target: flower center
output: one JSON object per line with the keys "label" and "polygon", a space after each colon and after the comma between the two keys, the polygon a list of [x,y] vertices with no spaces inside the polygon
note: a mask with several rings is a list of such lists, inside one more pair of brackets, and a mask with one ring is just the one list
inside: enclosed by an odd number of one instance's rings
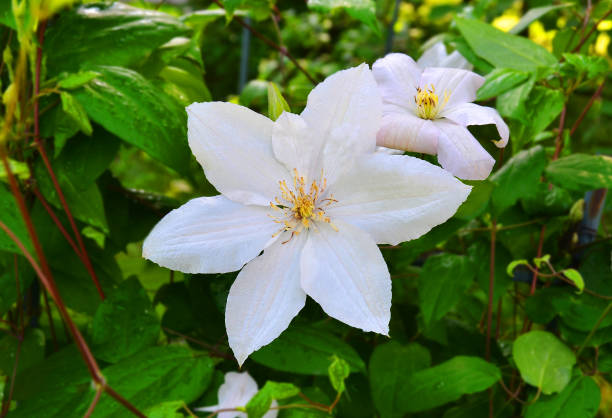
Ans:
{"label": "flower center", "polygon": [[414,98],[417,108],[417,116],[423,119],[428,119],[433,120],[444,107],[448,101],[449,97],[448,91],[444,91],[444,96],[442,102],[440,102],[439,97],[436,93],[434,85],[432,84],[428,87],[426,86],[422,89],[417,86],[417,93]]}
{"label": "flower center", "polygon": [[275,210],[281,213],[277,216],[270,215],[275,222],[282,225],[281,229],[272,236],[275,236],[285,231],[291,231],[291,237],[298,234],[304,229],[308,229],[314,221],[320,221],[328,223],[335,229],[338,230],[331,222],[330,218],[325,214],[325,209],[332,204],[337,202],[331,194],[328,198],[323,198],[326,187],[326,180],[322,175],[320,181],[313,180],[308,187],[305,178],[299,175],[297,169],[293,169],[293,188],[289,187],[285,180],[279,181],[280,192],[280,197],[275,197],[273,202],[270,202],[270,206]]}

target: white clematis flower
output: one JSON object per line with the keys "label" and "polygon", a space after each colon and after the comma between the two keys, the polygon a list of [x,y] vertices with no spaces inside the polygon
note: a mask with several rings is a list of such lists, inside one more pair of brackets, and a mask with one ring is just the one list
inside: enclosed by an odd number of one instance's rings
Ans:
{"label": "white clematis flower", "polygon": [[[225,374],[224,383],[218,388],[218,405],[196,408],[195,411],[214,412],[223,409],[234,409],[240,407],[244,407],[258,391],[258,386],[254,379],[246,372],[241,373],[233,372],[229,372]],[[217,414],[217,418],[247,418],[247,413],[236,411],[224,411]],[[263,418],[276,418],[278,414],[278,410],[272,409],[265,413]],[[272,406],[277,406],[276,401],[272,401]]]}
{"label": "white clematis flower", "polygon": [[495,109],[470,103],[475,100],[477,91],[484,81],[483,77],[467,70],[448,68],[427,68],[422,71],[412,58],[404,54],[392,53],[376,61],[373,66],[373,72],[382,94],[383,102],[383,120],[377,136],[377,145],[385,147],[438,155],[438,160],[441,166],[458,177],[471,180],[481,180],[487,178],[496,162],[485,150],[467,129],[469,125],[495,124],[501,139],[493,142],[500,148],[507,144],[509,133],[508,128]]}
{"label": "white clematis flower", "polygon": [[422,69],[430,67],[457,68],[471,71],[473,68],[472,64],[468,61],[457,51],[453,51],[452,53],[448,54],[445,46],[443,42],[437,42],[428,49],[424,51],[420,58],[416,62],[418,66]]}
{"label": "white clematis flower", "polygon": [[418,237],[450,218],[469,193],[470,189],[443,170],[420,159],[375,153],[377,131],[380,125],[382,104],[376,83],[366,64],[331,75],[310,93],[305,110],[299,115],[284,112],[275,122],[244,107],[228,103],[194,103],[187,108],[189,144],[209,180],[223,195],[194,199],[170,213],[159,222],[144,242],[143,256],[165,267],[190,273],[220,273],[238,270],[247,262],[230,289],[226,309],[226,325],[230,347],[240,364],[253,352],[277,338],[302,308],[309,294],[328,314],[348,325],[387,335],[390,316],[391,284],[388,270],[376,243],[395,244]]}

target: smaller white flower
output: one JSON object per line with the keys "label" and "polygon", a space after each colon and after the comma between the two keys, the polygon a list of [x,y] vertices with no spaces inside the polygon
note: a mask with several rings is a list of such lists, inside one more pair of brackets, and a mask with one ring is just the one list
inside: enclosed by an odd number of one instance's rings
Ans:
{"label": "smaller white flower", "polygon": [[373,66],[373,72],[383,98],[383,119],[377,135],[377,145],[390,148],[436,155],[441,166],[459,178],[473,180],[481,180],[487,178],[493,167],[495,161],[466,128],[470,125],[495,124],[501,139],[494,142],[498,148],[505,147],[509,137],[509,129],[495,109],[470,103],[475,100],[477,91],[484,82],[484,78],[470,71],[453,68],[427,68],[423,71],[412,58],[404,54],[392,53],[376,61]]}
{"label": "smaller white flower", "polygon": [[471,71],[473,68],[472,64],[463,57],[458,51],[454,51],[448,55],[445,45],[441,42],[437,42],[423,53],[416,63],[422,69],[430,67],[457,68]]}
{"label": "smaller white flower", "polygon": [[[219,387],[218,394],[218,404],[213,406],[202,407],[194,409],[197,411],[214,412],[223,409],[234,409],[240,407],[245,407],[250,400],[258,391],[258,386],[254,379],[246,372],[241,373],[233,372],[229,372],[225,374],[224,383]],[[217,414],[217,418],[247,418],[247,413],[236,411],[225,411]],[[265,414],[263,418],[275,418],[278,414],[278,410],[272,409]],[[272,401],[272,406],[277,406],[276,401]]]}

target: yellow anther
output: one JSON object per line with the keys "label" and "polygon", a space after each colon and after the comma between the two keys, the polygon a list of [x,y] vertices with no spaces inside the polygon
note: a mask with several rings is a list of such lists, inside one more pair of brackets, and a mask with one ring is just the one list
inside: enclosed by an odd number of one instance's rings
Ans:
{"label": "yellow anther", "polygon": [[449,99],[449,95],[448,91],[444,91],[444,96],[442,102],[440,102],[439,97],[435,91],[433,84],[428,87],[423,88],[417,87],[417,93],[414,98],[415,103],[417,107],[417,116],[423,119],[427,119],[434,120],[438,114],[445,106]]}

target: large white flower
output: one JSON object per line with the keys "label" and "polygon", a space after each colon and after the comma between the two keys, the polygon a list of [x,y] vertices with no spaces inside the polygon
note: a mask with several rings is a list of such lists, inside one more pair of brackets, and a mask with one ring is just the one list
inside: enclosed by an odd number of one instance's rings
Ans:
{"label": "large white flower", "polygon": [[430,67],[458,68],[472,71],[473,67],[472,64],[468,61],[457,51],[453,51],[452,53],[448,54],[445,46],[443,42],[438,42],[423,52],[423,53],[416,63],[422,69]]}
{"label": "large white flower", "polygon": [[240,365],[253,352],[276,338],[304,306],[307,294],[319,303],[327,314],[347,324],[364,330],[387,334],[391,301],[391,284],[388,270],[376,243],[394,244],[419,237],[454,214],[471,189],[443,170],[420,159],[374,153],[382,106],[376,83],[367,65],[363,65],[336,73],[317,86],[309,95],[306,108],[301,115],[284,113],[274,122],[246,108],[228,103],[196,103],[188,107],[188,134],[190,147],[205,171],[207,178],[223,195],[194,199],[170,213],[159,222],[144,242],[143,256],[165,267],[190,273],[230,272],[244,267],[231,287],[226,308],[226,326],[230,345]]}
{"label": "large white flower", "polygon": [[462,179],[479,180],[487,178],[496,162],[485,150],[467,129],[469,125],[495,124],[501,139],[493,142],[499,147],[504,147],[507,143],[509,135],[508,128],[495,109],[474,104],[477,90],[484,83],[484,78],[470,71],[451,68],[427,68],[422,71],[410,56],[398,53],[392,53],[376,61],[373,67],[373,72],[382,94],[383,102],[383,120],[377,136],[377,144],[385,147],[438,155],[440,165]]}
{"label": "large white flower", "polygon": [[[240,407],[245,407],[250,400],[258,391],[258,386],[254,379],[246,372],[241,373],[233,372],[229,372],[225,374],[224,382],[218,389],[218,405],[196,408],[196,411],[200,411],[213,412],[224,409],[234,409]],[[224,411],[217,414],[217,418],[247,418],[247,413],[236,411]],[[278,414],[278,410],[271,408],[262,418],[275,418]],[[277,406],[276,401],[272,401],[272,406]]]}

